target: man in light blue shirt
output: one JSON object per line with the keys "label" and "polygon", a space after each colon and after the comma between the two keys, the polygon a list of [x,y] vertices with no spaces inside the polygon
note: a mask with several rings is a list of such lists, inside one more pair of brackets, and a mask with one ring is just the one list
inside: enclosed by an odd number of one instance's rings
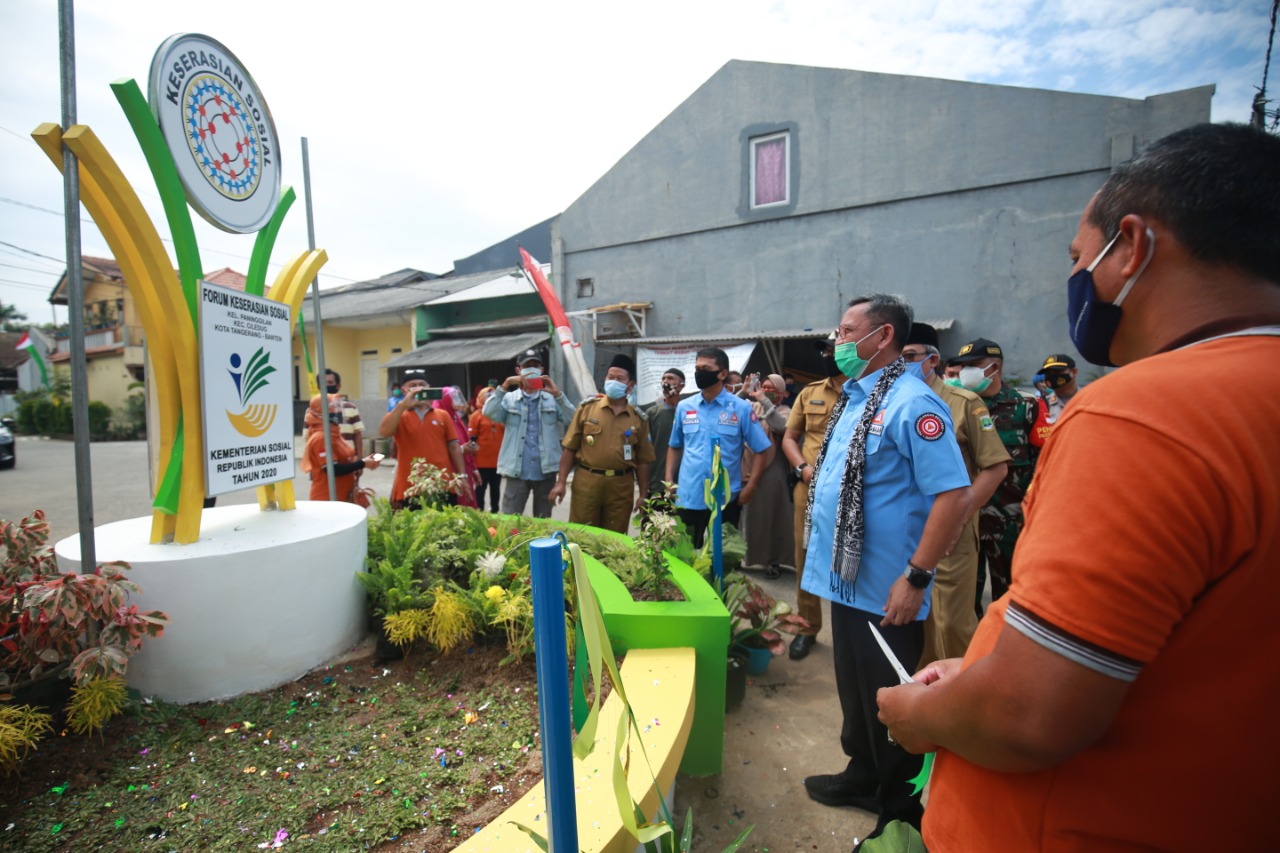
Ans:
{"label": "man in light blue shirt", "polygon": [[518,374],[507,378],[496,391],[488,396],[482,410],[484,416],[505,427],[496,467],[503,479],[501,510],[504,514],[523,514],[531,493],[533,497],[533,517],[549,518],[552,510],[549,494],[556,481],[561,451],[560,442],[574,414],[574,408],[549,376],[544,374],[541,356],[531,348],[517,359]]}
{"label": "man in light blue shirt", "polygon": [[[741,507],[750,502],[765,466],[764,452],[773,445],[749,402],[729,394],[723,386],[730,367],[727,355],[722,349],[712,347],[698,351],[695,361],[695,382],[701,393],[680,401],[676,406],[666,461],[665,480],[678,484],[675,502],[678,514],[690,531],[695,548],[701,548],[711,515],[706,499],[706,481],[711,478],[715,446],[720,448],[720,460],[728,474],[730,497],[722,512],[722,519],[736,526],[740,521]],[[741,469],[744,445],[755,453],[748,485],[742,486]]]}
{"label": "man in light blue shirt", "polygon": [[898,678],[867,625],[877,627],[906,671],[914,671],[923,649],[923,619],[927,616],[934,569],[954,542],[968,513],[970,479],[954,435],[949,409],[900,355],[914,316],[910,307],[896,297],[877,294],[852,300],[837,330],[835,359],[848,377],[810,487],[809,538],[802,585],[805,590],[830,600],[833,655],[843,716],[841,744],[850,761],[842,773],[805,778],[808,796],[828,805],[855,805],[879,813],[877,831],[896,818],[919,827],[922,810],[909,780],[920,771],[922,759],[893,744],[877,717],[876,690],[897,684]]}

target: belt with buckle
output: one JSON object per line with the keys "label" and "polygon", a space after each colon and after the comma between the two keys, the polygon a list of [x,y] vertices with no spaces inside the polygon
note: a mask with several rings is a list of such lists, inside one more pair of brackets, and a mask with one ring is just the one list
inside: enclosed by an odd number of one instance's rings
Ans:
{"label": "belt with buckle", "polygon": [[578,467],[595,474],[607,477],[611,477],[620,476],[631,473],[631,469],[621,469],[617,470],[599,469],[593,468],[579,463]]}

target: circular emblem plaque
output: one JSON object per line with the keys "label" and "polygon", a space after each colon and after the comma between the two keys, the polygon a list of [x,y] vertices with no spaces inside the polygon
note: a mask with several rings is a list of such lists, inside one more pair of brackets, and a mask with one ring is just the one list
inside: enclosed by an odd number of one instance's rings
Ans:
{"label": "circular emblem plaque", "polygon": [[150,104],[172,156],[189,203],[207,221],[224,230],[237,233],[254,233],[269,222],[280,192],[279,148],[273,121],[260,90],[238,59],[222,44],[207,36],[189,33],[172,36],[159,47],[152,62],[149,85]]}

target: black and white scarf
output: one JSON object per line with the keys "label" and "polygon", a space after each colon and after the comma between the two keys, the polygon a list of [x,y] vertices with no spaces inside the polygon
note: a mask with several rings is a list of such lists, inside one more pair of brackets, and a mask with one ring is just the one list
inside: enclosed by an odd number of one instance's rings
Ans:
{"label": "black and white scarf", "polygon": [[[891,386],[906,371],[905,360],[899,357],[884,368],[873,389],[866,399],[865,406],[848,444],[835,519],[831,574],[831,592],[845,602],[851,601],[860,564],[865,533],[865,520],[863,502],[863,480],[866,464],[867,441],[872,421]],[[809,486],[804,528],[804,542],[807,549],[811,529],[812,511],[819,478],[835,426],[847,405],[848,393],[841,395],[830,414],[821,448],[814,466],[814,474]]]}

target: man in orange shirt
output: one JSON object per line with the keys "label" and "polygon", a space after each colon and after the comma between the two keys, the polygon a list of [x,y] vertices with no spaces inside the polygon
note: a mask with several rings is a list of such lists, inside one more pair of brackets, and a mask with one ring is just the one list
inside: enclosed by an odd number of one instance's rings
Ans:
{"label": "man in orange shirt", "polygon": [[[391,499],[392,506],[397,509],[414,504],[415,500],[406,501],[405,495],[413,462],[421,458],[447,473],[462,475],[460,487],[469,493],[472,488],[469,481],[454,425],[446,412],[432,408],[432,401],[424,395],[430,385],[423,379],[415,378],[403,383],[404,396],[396,406],[383,417],[378,433],[383,437],[394,437],[397,448],[397,464]],[[450,494],[445,499],[448,504],[456,504],[456,495]]]}
{"label": "man in orange shirt", "polygon": [[[880,716],[892,737],[912,752],[938,751],[923,836],[932,852],[1010,850],[1255,850],[1275,847],[1274,831],[1265,817],[1273,801],[1276,737],[1270,716],[1280,702],[1280,622],[1274,610],[1280,587],[1280,459],[1272,439],[1280,416],[1280,385],[1258,366],[1275,362],[1280,345],[1280,139],[1243,125],[1202,125],[1173,133],[1112,173],[1085,211],[1070,249],[1074,265],[1067,289],[1070,329],[1075,346],[1089,362],[1126,367],[1091,384],[1068,407],[1049,438],[1025,505],[1026,519],[1009,593],[988,612],[964,659],[932,663],[909,684],[879,691]],[[1173,377],[1186,404],[1170,411],[1166,388]],[[1061,548],[1062,519],[1070,519],[1072,547]]]}

